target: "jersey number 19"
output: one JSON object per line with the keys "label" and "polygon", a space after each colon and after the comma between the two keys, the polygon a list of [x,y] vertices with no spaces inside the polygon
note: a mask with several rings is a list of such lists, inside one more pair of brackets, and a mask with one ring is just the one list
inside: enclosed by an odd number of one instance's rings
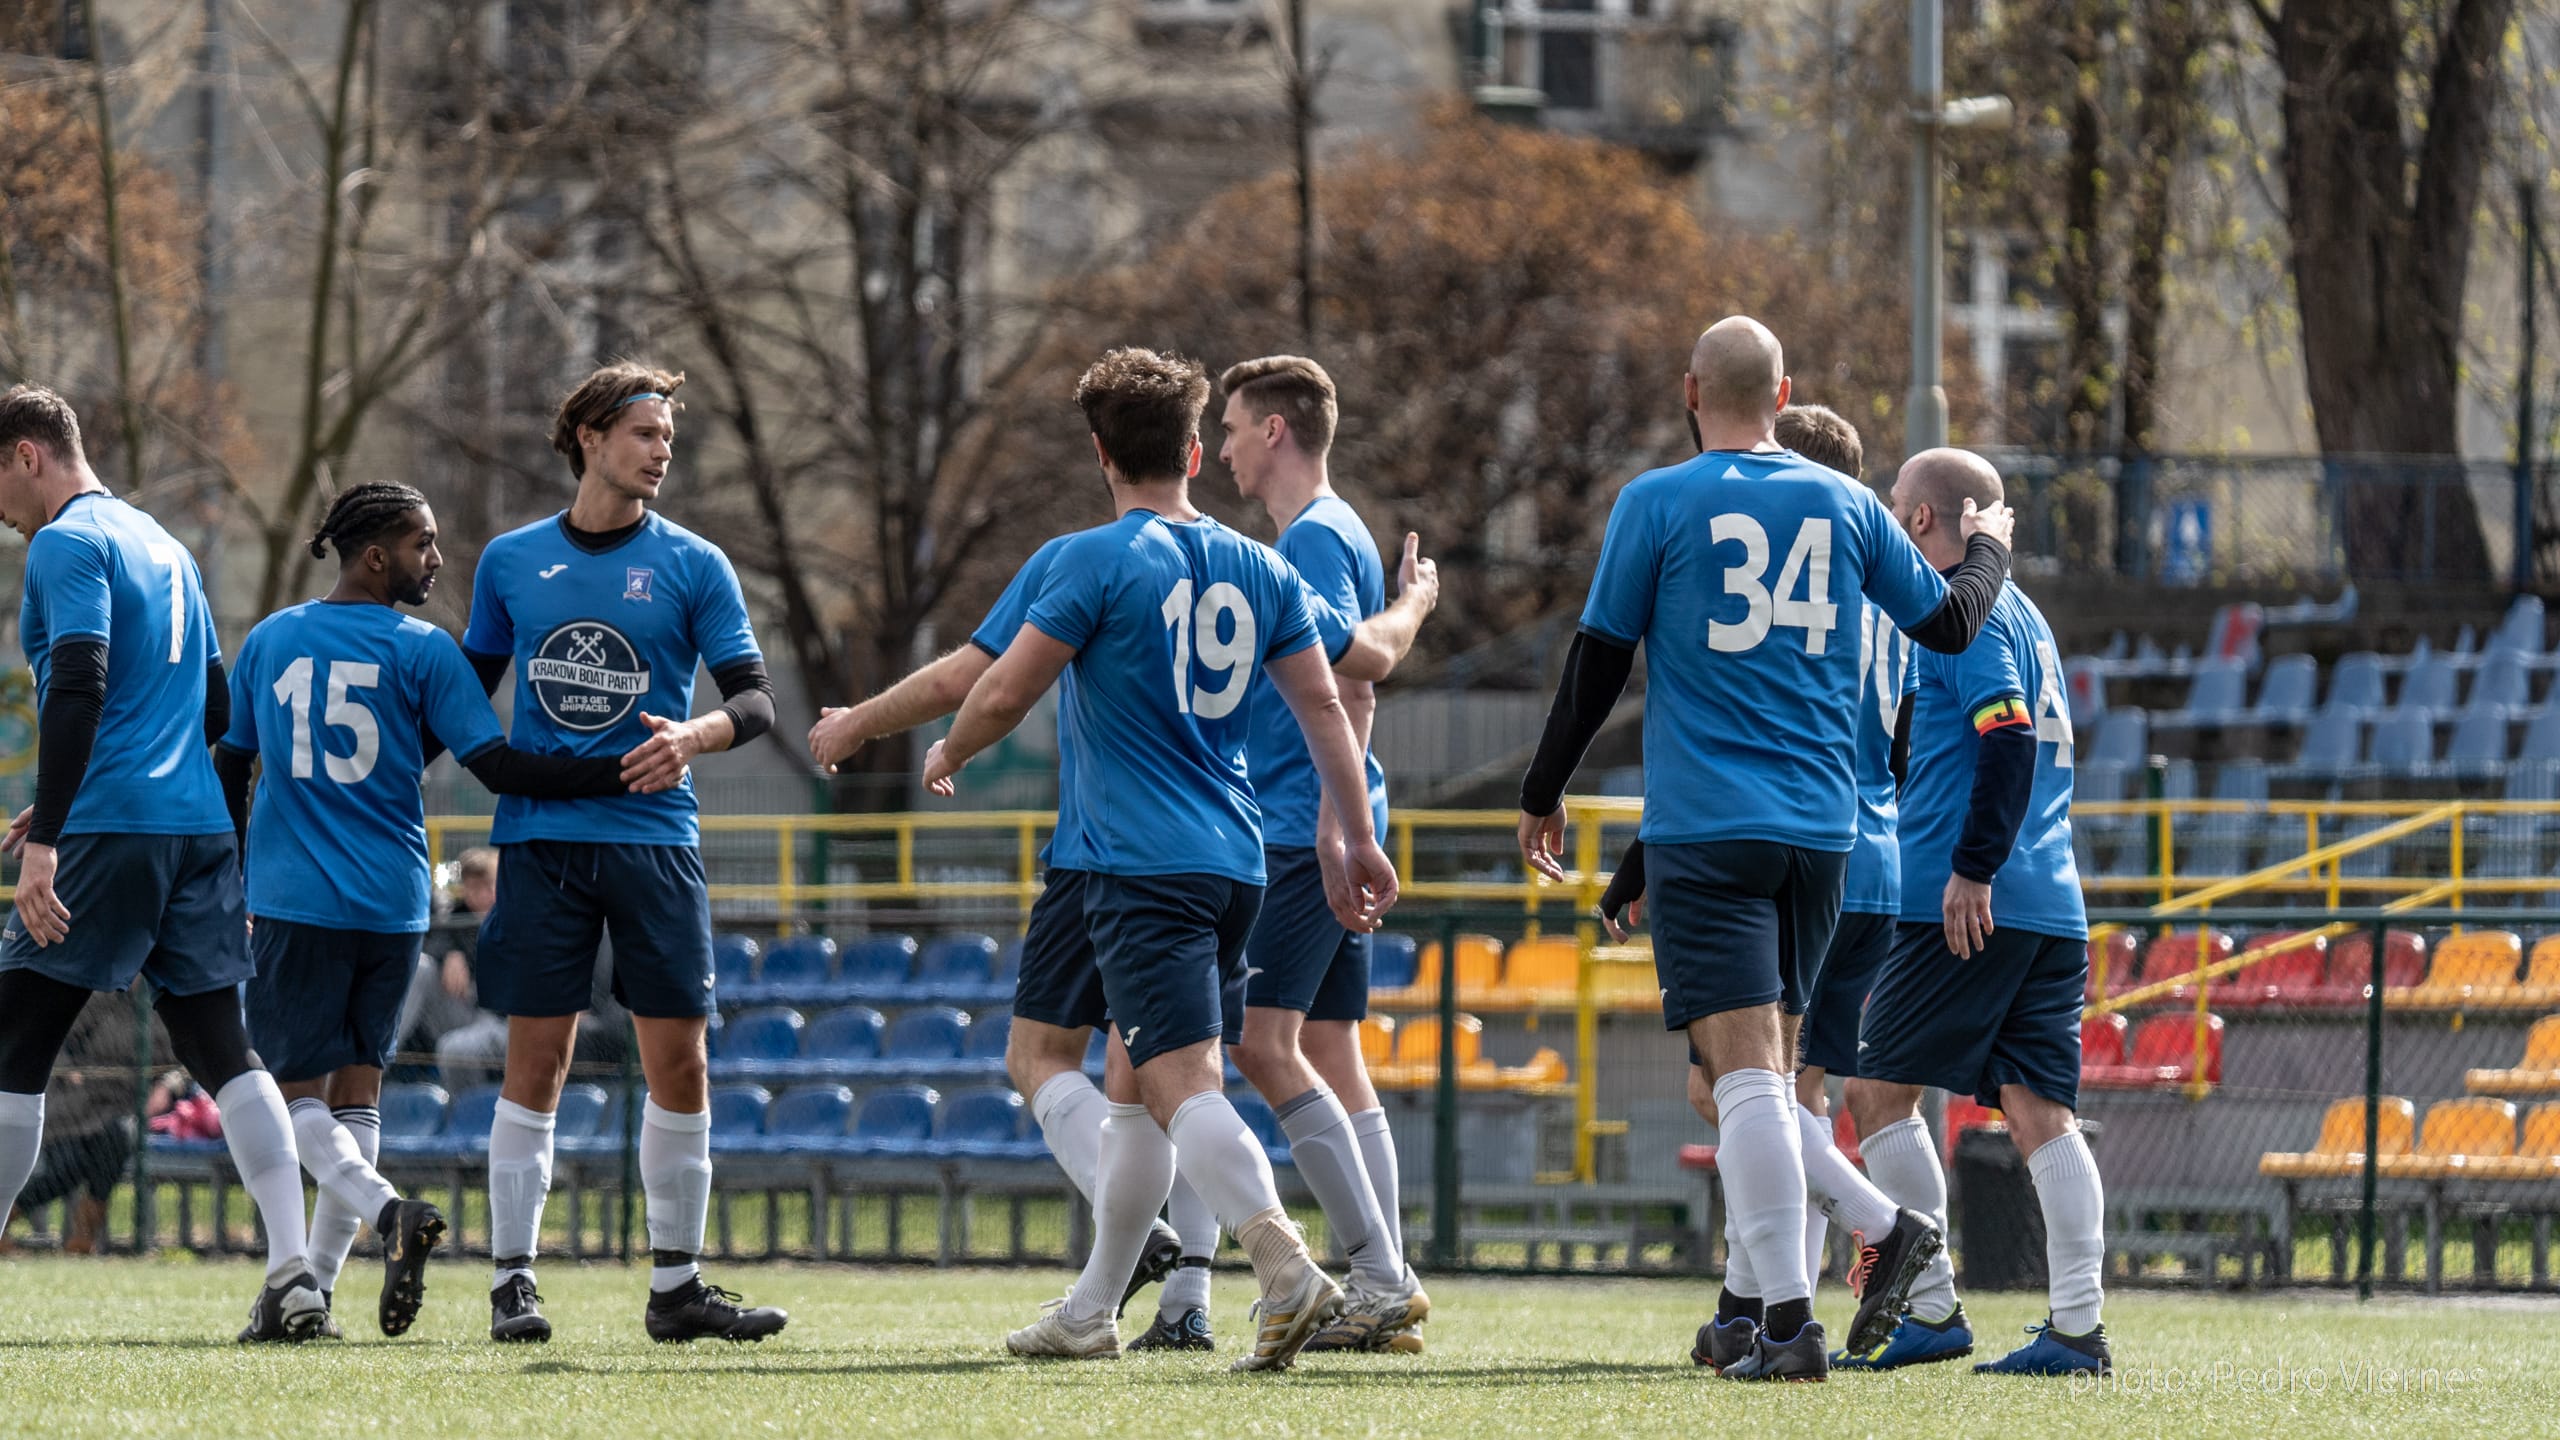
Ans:
{"label": "jersey number 19", "polygon": [[[1230,582],[1214,582],[1200,593],[1195,607],[1192,579],[1177,580],[1160,609],[1168,628],[1174,631],[1173,681],[1178,712],[1213,720],[1231,715],[1247,694],[1257,651],[1257,622],[1242,591]],[[1192,685],[1192,663],[1195,650],[1201,667],[1226,673],[1224,684],[1214,689]],[[1232,616],[1232,631],[1227,639],[1220,639],[1222,618]]]}

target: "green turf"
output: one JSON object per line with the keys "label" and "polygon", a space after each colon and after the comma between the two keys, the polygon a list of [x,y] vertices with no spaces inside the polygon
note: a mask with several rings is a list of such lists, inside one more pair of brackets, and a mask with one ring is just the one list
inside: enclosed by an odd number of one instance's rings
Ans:
{"label": "green turf", "polygon": [[[0,1433],[36,1435],[531,1436],[634,1440],[646,1436],[865,1433],[1034,1437],[1076,1435],[1412,1435],[1474,1440],[1553,1435],[2110,1436],[2545,1434],[2560,1387],[2560,1319],[2547,1302],[2254,1298],[2134,1291],[2110,1299],[2120,1374],[2111,1386],[1975,1377],[1960,1364],[1889,1376],[1844,1375],[1821,1387],[1754,1388],[1717,1381],[1687,1364],[1688,1338],[1713,1294],[1707,1282],[1450,1279],[1437,1280],[1423,1357],[1311,1357],[1287,1375],[1228,1375],[1250,1294],[1243,1276],[1220,1275],[1216,1297],[1223,1352],[1072,1365],[1011,1362],[1000,1339],[1063,1285],[1063,1272],[727,1266],[713,1277],[793,1311],[791,1330],[760,1347],[652,1347],[639,1332],[640,1273],[610,1266],[546,1268],[541,1282],[560,1336],[546,1348],[496,1348],[485,1341],[484,1267],[459,1262],[434,1269],[427,1311],[411,1337],[388,1343],[372,1333],[369,1262],[356,1261],[341,1292],[348,1343],[243,1350],[230,1343],[258,1277],[247,1263],[23,1258],[0,1267]],[[2035,1297],[1996,1295],[1971,1302],[1984,1347],[2004,1350],[2042,1307]],[[1847,1301],[1831,1287],[1822,1311],[1843,1326]]]}

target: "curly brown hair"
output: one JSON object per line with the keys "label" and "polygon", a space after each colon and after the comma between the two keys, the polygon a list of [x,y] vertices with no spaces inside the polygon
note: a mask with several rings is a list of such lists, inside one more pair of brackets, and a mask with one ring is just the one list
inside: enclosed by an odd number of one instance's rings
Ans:
{"label": "curly brown hair", "polygon": [[1186,357],[1132,346],[1110,349],[1081,376],[1074,395],[1105,455],[1129,483],[1186,476],[1210,389],[1205,368]]}
{"label": "curly brown hair", "polygon": [[623,409],[636,398],[653,394],[668,400],[671,409],[680,410],[683,406],[672,397],[686,381],[683,372],[664,370],[635,359],[622,359],[597,368],[559,404],[551,434],[551,446],[567,459],[573,475],[583,478],[585,459],[577,433],[582,427],[602,432],[610,429]]}

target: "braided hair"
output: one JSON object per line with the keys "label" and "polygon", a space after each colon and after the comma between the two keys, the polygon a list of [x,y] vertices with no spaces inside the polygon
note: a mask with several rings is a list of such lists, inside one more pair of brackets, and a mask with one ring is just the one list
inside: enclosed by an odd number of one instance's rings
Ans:
{"label": "braided hair", "polygon": [[426,506],[426,497],[412,485],[378,481],[352,487],[338,494],[308,544],[313,558],[326,558],[326,545],[333,543],[342,562],[352,557],[373,541],[401,526],[408,513]]}

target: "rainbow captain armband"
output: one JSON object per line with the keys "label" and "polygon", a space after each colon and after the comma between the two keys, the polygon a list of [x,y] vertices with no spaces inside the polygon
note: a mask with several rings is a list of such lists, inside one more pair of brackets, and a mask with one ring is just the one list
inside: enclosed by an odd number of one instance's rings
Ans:
{"label": "rainbow captain armband", "polygon": [[2004,728],[2033,728],[2033,720],[2022,699],[2014,696],[2005,696],[1986,705],[1975,712],[1972,723],[1979,736]]}

